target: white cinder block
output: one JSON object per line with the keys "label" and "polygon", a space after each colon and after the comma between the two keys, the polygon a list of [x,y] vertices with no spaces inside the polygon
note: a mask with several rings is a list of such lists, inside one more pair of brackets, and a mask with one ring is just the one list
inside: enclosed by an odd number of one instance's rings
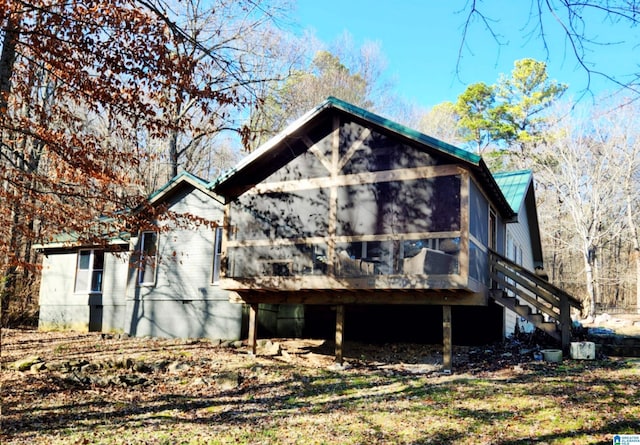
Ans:
{"label": "white cinder block", "polygon": [[595,343],[591,342],[572,342],[570,346],[570,355],[572,359],[585,360],[591,360],[595,359]]}

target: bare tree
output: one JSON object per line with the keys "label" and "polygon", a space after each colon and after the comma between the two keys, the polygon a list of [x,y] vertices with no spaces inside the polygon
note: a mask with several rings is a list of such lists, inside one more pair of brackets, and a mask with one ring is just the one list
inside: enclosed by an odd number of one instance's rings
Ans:
{"label": "bare tree", "polygon": [[456,110],[455,104],[448,102],[444,102],[434,106],[429,110],[422,114],[415,126],[417,129],[428,135],[454,145],[461,145],[465,142],[458,129],[458,122],[460,118]]}
{"label": "bare tree", "polygon": [[[572,57],[575,62],[585,73],[587,78],[585,92],[589,91],[594,77],[604,78],[613,85],[631,92],[635,95],[640,94],[640,70],[616,74],[609,71],[610,66],[603,66],[596,64],[594,56],[613,47],[624,47],[631,55],[635,50],[636,42],[626,41],[623,33],[640,25],[640,3],[634,0],[588,0],[577,2],[569,2],[562,0],[528,0],[528,16],[519,27],[529,39],[537,38],[548,57],[553,53],[559,52],[563,58]],[[477,23],[484,31],[489,33],[499,47],[504,44],[499,29],[501,21],[512,23],[514,17],[500,17],[500,11],[491,16],[487,11],[487,6],[480,0],[469,0],[464,8],[465,16],[461,41],[458,54],[458,71],[460,70],[461,60],[473,32],[479,32],[474,28]],[[603,33],[597,27],[608,26],[607,32]],[[564,36],[564,39],[552,38],[559,33]]]}
{"label": "bare tree", "polygon": [[[627,202],[635,200],[639,186],[637,180],[637,132],[628,116],[621,116],[624,109],[612,107],[618,112],[594,113],[583,119],[563,119],[555,128],[546,145],[538,147],[533,155],[538,171],[538,180],[548,192],[544,208],[561,218],[561,224],[565,229],[557,238],[571,250],[579,254],[582,262],[588,314],[595,315],[596,304],[601,298],[604,277],[613,275],[609,272],[615,265],[603,260],[606,248],[611,250],[614,242],[629,233],[637,216]],[[626,242],[633,242],[633,236],[625,236]],[[629,211],[633,212],[629,223]]]}
{"label": "bare tree", "polygon": [[[294,68],[284,80],[272,82],[263,92],[264,96],[260,99],[258,105],[253,111],[250,123],[254,139],[251,146],[256,147],[284,128],[289,123],[317,105],[330,95],[375,112],[390,104],[387,99],[390,85],[382,80],[382,74],[384,63],[378,44],[366,43],[359,48],[354,48],[347,35],[332,50],[327,50],[318,42],[311,38],[299,42],[299,46],[304,49],[306,57],[302,61],[297,60]],[[299,52],[294,56],[299,58]]]}
{"label": "bare tree", "polygon": [[[0,142],[0,292],[4,309],[6,298],[14,293],[17,274],[31,263],[28,245],[35,240],[49,239],[59,233],[75,233],[84,241],[101,242],[105,237],[146,224],[154,215],[121,211],[144,205],[146,196],[134,173],[149,160],[148,143],[153,140],[171,140],[172,135],[189,134],[192,141],[199,141],[210,132],[197,119],[214,115],[218,131],[229,110],[236,110],[246,103],[244,94],[253,80],[250,60],[234,50],[237,42],[227,40],[222,28],[213,29],[213,34],[186,27],[163,0],[115,0],[91,2],[72,0],[61,2],[0,0]],[[239,3],[218,0],[212,14],[236,11],[245,24],[272,20],[264,10],[265,2],[246,0],[244,10]],[[237,26],[239,22],[228,17],[214,16],[220,26]],[[204,35],[221,37],[214,42],[197,40]],[[95,131],[100,119],[104,131]],[[183,150],[177,137],[176,152]]]}
{"label": "bare tree", "polygon": [[635,271],[635,285],[636,291],[635,302],[636,310],[640,314],[640,243],[637,222],[640,217],[640,211],[638,211],[640,183],[640,135],[635,125],[640,111],[637,106],[628,106],[618,108],[608,114],[608,122],[613,133],[608,143],[616,144],[617,148],[616,156],[619,160],[621,184],[620,191],[626,217],[624,228],[627,235],[626,239],[630,247],[630,261],[633,266],[631,276]]}
{"label": "bare tree", "polygon": [[219,168],[211,171],[206,168],[213,166],[215,139],[224,133],[231,132],[246,143],[248,139],[248,129],[243,121],[248,107],[254,102],[263,84],[283,77],[287,73],[280,68],[278,29],[275,25],[287,7],[283,0],[217,0],[211,3],[197,0],[146,2],[180,31],[172,39],[171,49],[179,58],[188,58],[191,64],[174,76],[174,81],[166,85],[157,97],[157,101],[164,107],[168,119],[172,122],[167,135],[159,144],[160,150],[155,157],[155,162],[160,164],[158,171],[167,170],[159,182],[163,182],[178,174],[181,168],[203,176],[219,173]]}

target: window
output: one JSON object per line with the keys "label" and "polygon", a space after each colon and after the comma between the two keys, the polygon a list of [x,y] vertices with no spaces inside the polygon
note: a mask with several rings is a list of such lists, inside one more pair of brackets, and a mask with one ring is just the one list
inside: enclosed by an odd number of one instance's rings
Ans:
{"label": "window", "polygon": [[523,250],[521,246],[510,233],[507,236],[507,257],[514,262],[519,265],[523,265]]}
{"label": "window", "polygon": [[148,231],[150,232],[143,232],[141,236],[140,257],[138,283],[144,285],[151,285],[155,283],[157,260],[157,247],[158,237],[157,233]]}
{"label": "window", "polygon": [[497,250],[497,220],[496,213],[490,208],[489,217],[489,228],[488,247],[494,250]]}
{"label": "window", "polygon": [[104,261],[104,251],[88,249],[86,250],[79,250],[77,258],[77,265],[75,287],[75,293],[83,292],[98,293],[102,292],[102,288]]}
{"label": "window", "polygon": [[219,282],[220,278],[221,264],[222,244],[223,229],[219,227],[215,228],[214,243],[214,248],[213,267],[212,280],[213,284],[217,284]]}

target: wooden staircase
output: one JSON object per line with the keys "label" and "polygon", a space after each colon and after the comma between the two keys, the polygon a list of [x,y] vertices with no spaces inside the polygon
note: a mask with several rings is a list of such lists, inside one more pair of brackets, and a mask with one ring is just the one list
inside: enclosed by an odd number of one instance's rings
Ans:
{"label": "wooden staircase", "polygon": [[490,275],[493,283],[491,292],[491,296],[497,303],[521,316],[546,333],[561,342],[563,349],[568,349],[571,339],[571,326],[570,307],[581,309],[581,302],[566,292],[550,283],[545,279],[526,269],[494,251],[490,251]]}

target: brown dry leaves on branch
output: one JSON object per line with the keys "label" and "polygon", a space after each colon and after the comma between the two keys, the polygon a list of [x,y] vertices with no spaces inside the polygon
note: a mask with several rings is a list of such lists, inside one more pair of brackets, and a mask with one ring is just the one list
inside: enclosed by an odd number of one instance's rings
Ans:
{"label": "brown dry leaves on branch", "polygon": [[[224,72],[202,72],[192,54],[175,51],[189,37],[153,3],[133,0],[86,1],[74,0],[64,2],[0,0],[0,41],[2,48],[0,59],[0,239],[0,276],[12,274],[11,268],[28,265],[34,256],[28,251],[31,245],[63,233],[72,233],[89,243],[99,243],[123,231],[134,230],[149,220],[148,214],[124,212],[138,206],[147,197],[139,169],[154,156],[148,141],[192,126],[188,116],[176,117],[170,99],[183,95],[202,107],[202,112],[212,114],[212,109],[234,104],[239,100],[233,88],[224,81]],[[225,57],[212,51],[208,57]]]}

